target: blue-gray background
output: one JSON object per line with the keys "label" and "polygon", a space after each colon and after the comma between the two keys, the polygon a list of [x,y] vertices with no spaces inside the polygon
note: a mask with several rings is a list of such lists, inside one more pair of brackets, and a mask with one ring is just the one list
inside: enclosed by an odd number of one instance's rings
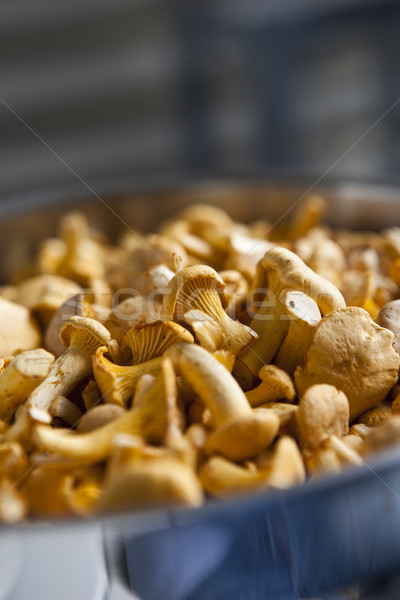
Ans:
{"label": "blue-gray background", "polygon": [[394,177],[400,172],[400,104],[358,141],[400,97],[400,3],[383,0],[341,0],[321,2],[317,0],[253,0],[249,2],[234,0],[187,2],[160,0],[40,0],[19,0],[0,3],[0,192],[4,195],[50,184],[69,182],[75,177],[71,169],[88,182],[100,175],[120,173],[146,174],[243,170],[256,167],[295,168],[321,175],[333,166],[334,175]]}

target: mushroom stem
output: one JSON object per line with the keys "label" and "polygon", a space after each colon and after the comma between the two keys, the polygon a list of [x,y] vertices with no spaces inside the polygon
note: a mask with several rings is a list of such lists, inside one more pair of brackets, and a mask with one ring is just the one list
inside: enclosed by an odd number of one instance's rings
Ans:
{"label": "mushroom stem", "polygon": [[53,401],[59,396],[67,396],[74,387],[85,377],[89,376],[92,371],[92,361],[91,357],[98,347],[110,341],[111,337],[107,329],[98,322],[88,318],[75,316],[70,318],[61,330],[60,336],[64,344],[69,347],[53,364],[46,379],[34,390],[27,400],[27,407],[36,407],[49,411]]}
{"label": "mushroom stem", "polygon": [[166,355],[172,360],[174,366],[188,382],[197,394],[211,411],[217,428],[221,426],[231,419],[240,418],[241,415],[247,415],[251,413],[251,408],[244,394],[235,380],[224,366],[208,352],[199,346],[192,344],[180,343],[169,349]]}
{"label": "mushroom stem", "polygon": [[0,419],[5,421],[10,422],[15,410],[44,379],[48,375],[51,365],[54,361],[54,356],[48,352],[42,349],[22,352],[14,359],[0,375]]}
{"label": "mushroom stem", "polygon": [[246,390],[254,386],[257,381],[257,373],[262,365],[270,363],[279,349],[288,331],[289,323],[286,307],[282,302],[285,292],[291,290],[301,291],[314,299],[323,315],[327,314],[336,309],[345,307],[345,301],[338,289],[330,282],[314,272],[294,253],[284,248],[277,247],[268,250],[257,266],[257,272],[253,287],[254,292],[261,291],[264,295],[264,299],[248,326],[258,334],[259,338],[251,343],[240,352],[237,358],[234,372],[242,387]]}
{"label": "mushroom stem", "polygon": [[212,414],[215,430],[209,435],[206,445],[206,450],[210,453],[220,453],[230,460],[237,461],[245,460],[256,455],[269,445],[279,430],[279,419],[275,414],[255,413],[251,408],[241,388],[225,367],[214,357],[201,347],[194,344],[181,343],[172,347],[167,351],[166,356],[171,359],[174,366],[187,381]]}
{"label": "mushroom stem", "polygon": [[167,365],[163,365],[162,370],[146,397],[142,399],[139,407],[134,407],[108,423],[88,433],[76,434],[65,432],[45,426],[36,426],[34,433],[34,439],[40,450],[54,453],[58,455],[75,459],[84,464],[105,460],[112,453],[114,437],[120,433],[127,433],[142,436],[150,441],[158,443],[163,439],[167,425],[166,390]]}
{"label": "mushroom stem", "polygon": [[285,294],[283,303],[290,318],[289,330],[274,360],[276,365],[291,375],[293,375],[297,366],[304,364],[306,354],[317,326],[321,319],[320,311],[315,301],[300,291],[290,291]]}
{"label": "mushroom stem", "polygon": [[54,362],[47,377],[30,395],[27,404],[30,407],[37,407],[45,410],[49,410],[54,400],[60,396],[67,396],[78,382],[91,373],[91,358],[74,349],[69,349]]}
{"label": "mushroom stem", "polygon": [[229,495],[235,494],[239,495],[267,487],[266,474],[261,471],[253,471],[232,462],[220,456],[212,456],[202,467],[199,474],[200,480],[205,490],[211,495],[215,497],[225,497]]}
{"label": "mushroom stem", "polygon": [[243,324],[230,318],[222,307],[227,303],[223,293],[225,284],[216,271],[210,267],[199,265],[182,269],[169,282],[164,294],[162,311],[165,319],[173,319],[177,321],[184,321],[184,315],[190,310],[200,310],[217,322],[221,327],[226,337],[225,348],[236,354],[253,339],[257,336],[250,328]]}
{"label": "mushroom stem", "polygon": [[107,486],[100,497],[96,507],[97,513],[106,513],[118,509],[146,508],[174,504],[181,504],[191,506],[201,506],[203,499],[203,493],[199,481],[191,468],[177,459],[166,457],[155,460],[137,460],[127,468]]}

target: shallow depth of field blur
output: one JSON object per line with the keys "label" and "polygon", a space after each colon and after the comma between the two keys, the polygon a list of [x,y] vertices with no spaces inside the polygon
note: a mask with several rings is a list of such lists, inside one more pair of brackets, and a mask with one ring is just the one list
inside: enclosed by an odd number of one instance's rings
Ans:
{"label": "shallow depth of field blur", "polygon": [[248,171],[255,168],[294,169],[320,177],[328,171],[332,175],[380,177],[396,176],[400,166],[400,105],[393,106],[400,96],[400,4],[388,0],[314,1],[272,0],[243,3],[236,0],[193,2],[150,0],[87,0],[61,3],[45,0],[38,3],[2,3],[0,14],[0,192],[12,193],[83,178],[88,184],[100,175],[131,172],[152,177],[160,173]]}

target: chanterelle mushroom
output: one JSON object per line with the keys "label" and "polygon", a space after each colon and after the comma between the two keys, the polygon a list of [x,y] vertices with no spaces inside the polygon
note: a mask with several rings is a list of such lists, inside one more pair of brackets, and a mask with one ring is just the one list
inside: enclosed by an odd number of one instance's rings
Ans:
{"label": "chanterelle mushroom", "polygon": [[284,399],[289,402],[293,402],[295,398],[295,390],[293,382],[287,372],[274,365],[264,365],[259,371],[258,375],[262,382],[257,387],[246,392],[246,396],[251,406],[255,407],[266,403]]}
{"label": "chanterelle mushroom", "polygon": [[174,320],[183,321],[185,313],[196,308],[216,320],[221,327],[226,337],[226,348],[236,354],[256,336],[247,326],[230,318],[223,308],[224,299],[223,292],[225,285],[223,281],[216,271],[210,267],[199,265],[183,269],[171,279],[165,291],[163,302],[163,310],[164,318]]}
{"label": "chanterelle mushroom", "polygon": [[104,356],[107,351],[106,347],[99,347],[93,357],[93,370],[94,376],[105,401],[111,403],[124,406],[131,400],[137,382],[143,374],[157,374],[162,364],[162,355],[169,346],[183,340],[191,344],[194,340],[193,336],[183,327],[171,321],[158,321],[148,324],[134,327],[124,334],[123,343],[126,347],[129,347],[132,354],[132,364],[127,366],[115,364]]}
{"label": "chanterelle mushroom", "polygon": [[39,347],[41,342],[41,334],[37,323],[31,314],[28,308],[0,297],[0,356],[15,355],[18,351],[29,350]]}
{"label": "chanterelle mushroom", "polygon": [[124,412],[119,416],[100,427],[87,433],[68,433],[46,426],[37,426],[34,433],[34,437],[36,444],[40,450],[47,451],[57,455],[71,458],[86,464],[104,460],[112,453],[114,437],[119,433],[128,433],[142,436],[150,442],[159,443],[163,440],[167,426],[167,408],[169,395],[175,391],[170,389],[175,383],[175,377],[169,361],[163,361],[160,373],[152,386],[147,391],[139,406],[134,405],[130,410]]}
{"label": "chanterelle mushroom", "polygon": [[47,376],[54,361],[54,356],[43,349],[38,349],[23,352],[16,357],[6,368],[0,375],[0,419],[9,422],[16,409],[29,395]]}
{"label": "chanterelle mushroom", "polygon": [[397,353],[400,353],[400,299],[388,303],[383,306],[378,315],[376,321],[380,326],[390,330],[394,334],[393,345]]}
{"label": "chanterelle mushroom", "polygon": [[70,297],[57,309],[46,329],[44,339],[46,349],[52,352],[57,357],[61,355],[65,350],[65,347],[60,338],[59,333],[60,329],[69,318],[73,316],[77,316],[95,318],[95,312],[92,306],[88,301],[86,296],[83,292]]}
{"label": "chanterelle mushroom", "polygon": [[39,319],[44,325],[48,324],[56,311],[64,302],[81,291],[82,287],[74,281],[57,275],[46,275],[41,275],[33,276],[23,281],[18,285],[14,301],[29,308]]}
{"label": "chanterelle mushroom", "polygon": [[60,337],[64,345],[68,348],[53,364],[47,377],[33,392],[26,401],[29,407],[37,407],[48,411],[52,403],[57,396],[65,396],[85,377],[92,373],[92,356],[98,347],[111,342],[111,336],[107,329],[96,320],[83,317],[76,316],[70,318],[60,330]]}
{"label": "chanterelle mushroom", "polygon": [[383,400],[398,379],[399,357],[393,347],[393,333],[377,325],[363,308],[349,307],[344,309],[335,311],[322,319],[315,333],[309,349],[304,367],[298,367],[295,372],[295,383],[298,393],[302,396],[307,389],[317,383],[328,383],[343,391],[349,400],[351,421]]}
{"label": "chanterelle mushroom", "polygon": [[302,291],[316,302],[322,314],[325,315],[336,309],[345,307],[345,301],[338,289],[330,282],[315,273],[294,253],[284,248],[276,247],[266,252],[263,259],[257,264],[257,274],[253,287],[254,292],[259,291],[266,296],[250,323],[250,327],[258,334],[259,339],[254,341],[239,354],[234,371],[235,375],[245,390],[256,384],[258,371],[263,364],[270,363],[276,354],[287,333],[289,325],[287,318],[286,308],[282,303],[283,294],[290,290]]}
{"label": "chanterelle mushroom", "polygon": [[220,453],[230,460],[239,461],[253,457],[270,444],[279,430],[279,419],[274,413],[257,413],[252,410],[244,394],[235,380],[224,366],[208,352],[196,344],[179,343],[169,349],[166,354],[172,361],[174,366],[178,371],[189,383],[197,394],[212,413],[216,428],[209,436],[206,443],[206,450],[210,453]]}
{"label": "chanterelle mushroom", "polygon": [[298,410],[295,415],[301,446],[307,450],[312,451],[319,447],[329,436],[334,435],[341,437],[347,434],[349,430],[349,402],[344,393],[331,385],[325,384],[316,384],[307,389],[300,401]]}

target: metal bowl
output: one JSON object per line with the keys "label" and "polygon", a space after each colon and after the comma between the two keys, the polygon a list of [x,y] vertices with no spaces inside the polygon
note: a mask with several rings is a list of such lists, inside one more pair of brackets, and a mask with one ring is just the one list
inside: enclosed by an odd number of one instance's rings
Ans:
{"label": "metal bowl", "polygon": [[[247,498],[210,503],[197,510],[175,509],[132,512],[108,518],[82,522],[74,521],[28,524],[0,528],[0,598],[25,598],[33,589],[35,598],[90,598],[111,597],[116,589],[133,598],[128,586],[144,600],[219,600],[223,598],[277,600],[311,596],[367,578],[380,576],[395,569],[400,562],[400,452],[395,449],[374,459],[371,463],[282,492],[263,492]],[[291,179],[281,180],[253,175],[249,178],[220,178],[206,182],[160,180],[150,183],[131,178],[96,182],[91,187],[96,193],[74,186],[60,190],[46,190],[23,197],[7,199],[0,205],[0,246],[2,259],[0,275],[3,279],[32,253],[39,240],[55,233],[58,219],[68,208],[77,207],[87,214],[92,224],[113,236],[127,225],[149,231],[159,222],[190,202],[207,201],[226,208],[234,218],[245,221],[265,216],[276,222],[291,211],[294,205],[310,191],[322,193],[330,203],[326,221],[336,227],[377,230],[400,223],[400,188],[395,185],[343,182],[314,186],[312,180]],[[75,573],[74,577],[66,577],[65,572]]]}

